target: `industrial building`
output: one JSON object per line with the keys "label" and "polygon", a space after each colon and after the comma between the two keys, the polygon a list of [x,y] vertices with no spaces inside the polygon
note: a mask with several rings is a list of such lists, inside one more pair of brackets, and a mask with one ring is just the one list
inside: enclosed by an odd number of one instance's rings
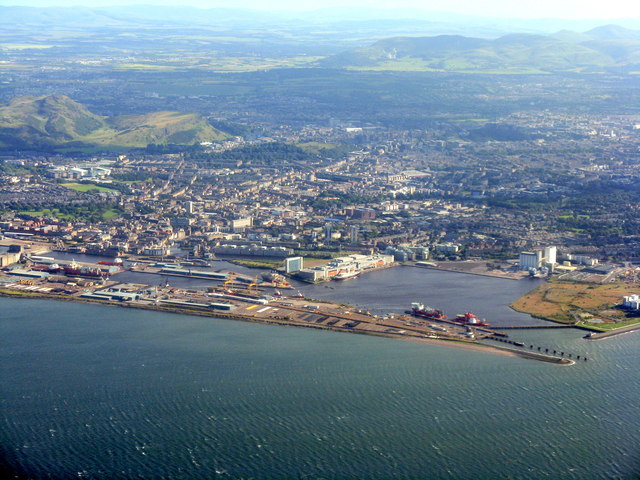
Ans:
{"label": "industrial building", "polygon": [[394,255],[359,255],[357,254],[333,259],[325,265],[309,268],[305,268],[297,273],[296,277],[302,280],[310,282],[328,281],[337,275],[358,271],[364,271],[383,267],[394,262]]}
{"label": "industrial building", "polygon": [[6,272],[10,275],[25,277],[38,279],[42,279],[48,277],[50,273],[46,272],[29,270],[17,268]]}
{"label": "industrial building", "polygon": [[16,263],[20,260],[21,254],[22,253],[12,253],[8,252],[6,253],[0,254],[0,268],[8,266]]}
{"label": "industrial building", "polygon": [[225,273],[214,272],[210,271],[204,271],[188,269],[177,268],[172,266],[161,267],[161,272],[181,276],[186,276],[202,278],[216,280],[226,280],[229,275]]}
{"label": "industrial building", "polygon": [[170,248],[166,246],[157,245],[159,246],[150,246],[146,247],[142,250],[141,254],[146,256],[159,257],[166,256],[170,254]]}
{"label": "industrial building", "polygon": [[519,257],[519,261],[520,269],[522,270],[537,269],[541,267],[542,261],[542,252],[543,251],[539,250],[534,252],[521,252]]}
{"label": "industrial building", "polygon": [[623,297],[623,307],[635,310],[640,310],[640,296],[637,294],[631,294],[633,295]]}
{"label": "industrial building", "polygon": [[574,264],[578,264],[588,266],[594,266],[599,263],[598,259],[590,257],[585,255],[567,254],[563,258],[570,262]]}
{"label": "industrial building", "polygon": [[250,256],[267,257],[277,257],[282,258],[290,256],[294,253],[292,249],[283,247],[273,247],[253,245],[228,245],[226,244],[213,247],[212,250],[218,255]]}
{"label": "industrial building", "polygon": [[557,262],[557,247],[553,246],[548,246],[543,249],[539,249],[527,252],[521,252],[519,256],[519,265],[521,270],[528,270],[530,271],[539,269],[545,267],[552,269],[554,268]]}
{"label": "industrial building", "polygon": [[141,299],[141,295],[138,293],[125,291],[117,289],[109,289],[105,290],[95,291],[91,293],[85,293],[81,295],[81,297],[102,300],[115,300],[125,302],[132,301],[136,301]]}

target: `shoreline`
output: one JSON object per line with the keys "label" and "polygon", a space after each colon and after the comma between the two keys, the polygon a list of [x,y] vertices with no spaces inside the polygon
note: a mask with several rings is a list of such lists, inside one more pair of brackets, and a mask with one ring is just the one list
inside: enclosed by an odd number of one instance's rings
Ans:
{"label": "shoreline", "polygon": [[[410,265],[404,265],[395,261],[388,264],[378,267],[361,270],[361,275],[372,273],[384,270],[391,268],[395,268],[403,266],[412,266]],[[295,274],[287,274],[288,277],[300,282],[311,285],[319,285],[323,284],[330,283],[335,280],[332,278],[326,278],[314,281],[312,280],[308,280],[295,277]]]}
{"label": "shoreline", "polygon": [[[580,310],[574,310],[570,312],[573,316],[572,321],[564,321],[546,316],[538,312],[531,308],[531,304],[535,305],[545,301],[546,294],[549,290],[542,295],[535,293],[540,286],[523,295],[508,306],[513,310],[521,313],[556,324],[590,332],[591,336],[587,335],[582,338],[588,340],[594,340],[603,339],[631,332],[636,330],[640,330],[640,321],[634,324],[606,329],[601,329],[594,323],[589,325],[573,323],[576,321],[576,315],[582,311],[590,313],[590,309],[586,307],[580,307]],[[570,305],[570,300],[558,302],[561,306],[566,306]],[[547,288],[551,288],[553,283],[549,283]],[[606,298],[601,301],[606,302]]]}
{"label": "shoreline", "polygon": [[635,323],[637,324],[630,325],[616,329],[594,333],[590,336],[583,337],[586,339],[589,340],[600,340],[623,334],[630,333],[635,331],[640,330],[640,323]]}
{"label": "shoreline", "polygon": [[[529,312],[528,311],[519,309],[513,306],[514,301],[513,303],[509,305],[509,308],[516,312],[525,314],[537,319],[538,319],[553,323],[559,326],[581,330],[594,333],[608,333],[597,329],[597,327],[592,327],[584,325],[580,325],[569,323],[563,322],[556,319],[549,318]],[[613,332],[617,332],[618,328],[610,331]],[[640,329],[640,322],[638,326]],[[620,327],[621,329],[626,327]]]}
{"label": "shoreline", "polygon": [[551,363],[563,366],[567,366],[574,365],[576,362],[572,360],[532,352],[515,350],[507,348],[479,343],[467,343],[450,340],[446,340],[411,338],[405,338],[405,340],[435,345],[442,345],[446,342],[446,346],[472,351],[495,354],[513,357],[517,357]]}
{"label": "shoreline", "polygon": [[0,293],[0,297],[23,299],[35,299],[61,301],[126,308],[131,308],[168,313],[216,318],[226,320],[246,321],[246,322],[333,331],[335,332],[368,335],[418,342],[428,344],[445,346],[467,350],[535,360],[567,366],[576,363],[566,359],[529,352],[516,350],[474,342],[468,342],[455,340],[399,335],[401,334],[361,330],[346,329],[338,327],[299,323],[276,319],[234,314],[227,314],[223,312],[176,306],[168,306],[134,303],[126,303],[110,300],[99,300],[77,297],[64,297],[59,295],[30,292],[13,292],[2,289]]}
{"label": "shoreline", "polygon": [[516,278],[508,276],[488,273],[474,272],[461,270],[457,270],[452,268],[448,268],[437,266],[427,266],[412,264],[405,264],[404,266],[425,269],[464,274],[473,275],[506,280],[519,281],[529,277]]}

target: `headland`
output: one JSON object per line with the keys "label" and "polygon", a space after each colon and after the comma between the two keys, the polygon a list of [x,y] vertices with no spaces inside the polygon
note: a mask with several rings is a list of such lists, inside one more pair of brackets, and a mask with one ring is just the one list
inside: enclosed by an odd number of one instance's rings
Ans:
{"label": "headland", "polygon": [[0,296],[19,298],[40,298],[59,301],[67,301],[152,310],[163,312],[211,317],[286,326],[290,326],[387,337],[456,348],[536,360],[561,365],[570,365],[575,363],[569,359],[526,350],[516,342],[511,342],[514,348],[490,345],[482,342],[496,333],[460,325],[448,324],[444,326],[405,314],[391,315],[380,317],[348,305],[289,296],[272,297],[268,300],[248,295],[180,289],[170,287],[160,288],[147,285],[110,282],[108,286],[98,288],[46,283],[38,284],[30,280],[5,284],[0,290]]}

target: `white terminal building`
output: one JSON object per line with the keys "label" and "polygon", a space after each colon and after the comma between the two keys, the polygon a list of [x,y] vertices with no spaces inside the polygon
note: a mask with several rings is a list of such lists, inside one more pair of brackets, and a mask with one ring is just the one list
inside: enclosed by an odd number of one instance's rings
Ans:
{"label": "white terminal building", "polygon": [[636,310],[640,310],[640,296],[636,294],[631,294],[633,295],[623,297],[623,305],[624,307]]}

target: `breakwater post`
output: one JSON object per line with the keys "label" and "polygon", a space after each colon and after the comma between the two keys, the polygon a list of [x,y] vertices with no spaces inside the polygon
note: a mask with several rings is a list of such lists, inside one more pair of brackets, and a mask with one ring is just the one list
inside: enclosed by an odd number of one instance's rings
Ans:
{"label": "breakwater post", "polygon": [[[555,355],[561,358],[565,358],[565,351],[559,351],[556,349],[546,348],[529,344],[529,349],[532,350],[537,347],[537,351],[542,353],[542,349],[544,348],[544,354]],[[509,344],[519,347],[526,348],[528,344],[521,342],[498,337],[498,336],[487,336],[486,339]],[[583,361],[587,361],[587,355],[575,355],[577,360],[583,359]],[[573,354],[567,352],[566,356],[569,358],[573,358]]]}

